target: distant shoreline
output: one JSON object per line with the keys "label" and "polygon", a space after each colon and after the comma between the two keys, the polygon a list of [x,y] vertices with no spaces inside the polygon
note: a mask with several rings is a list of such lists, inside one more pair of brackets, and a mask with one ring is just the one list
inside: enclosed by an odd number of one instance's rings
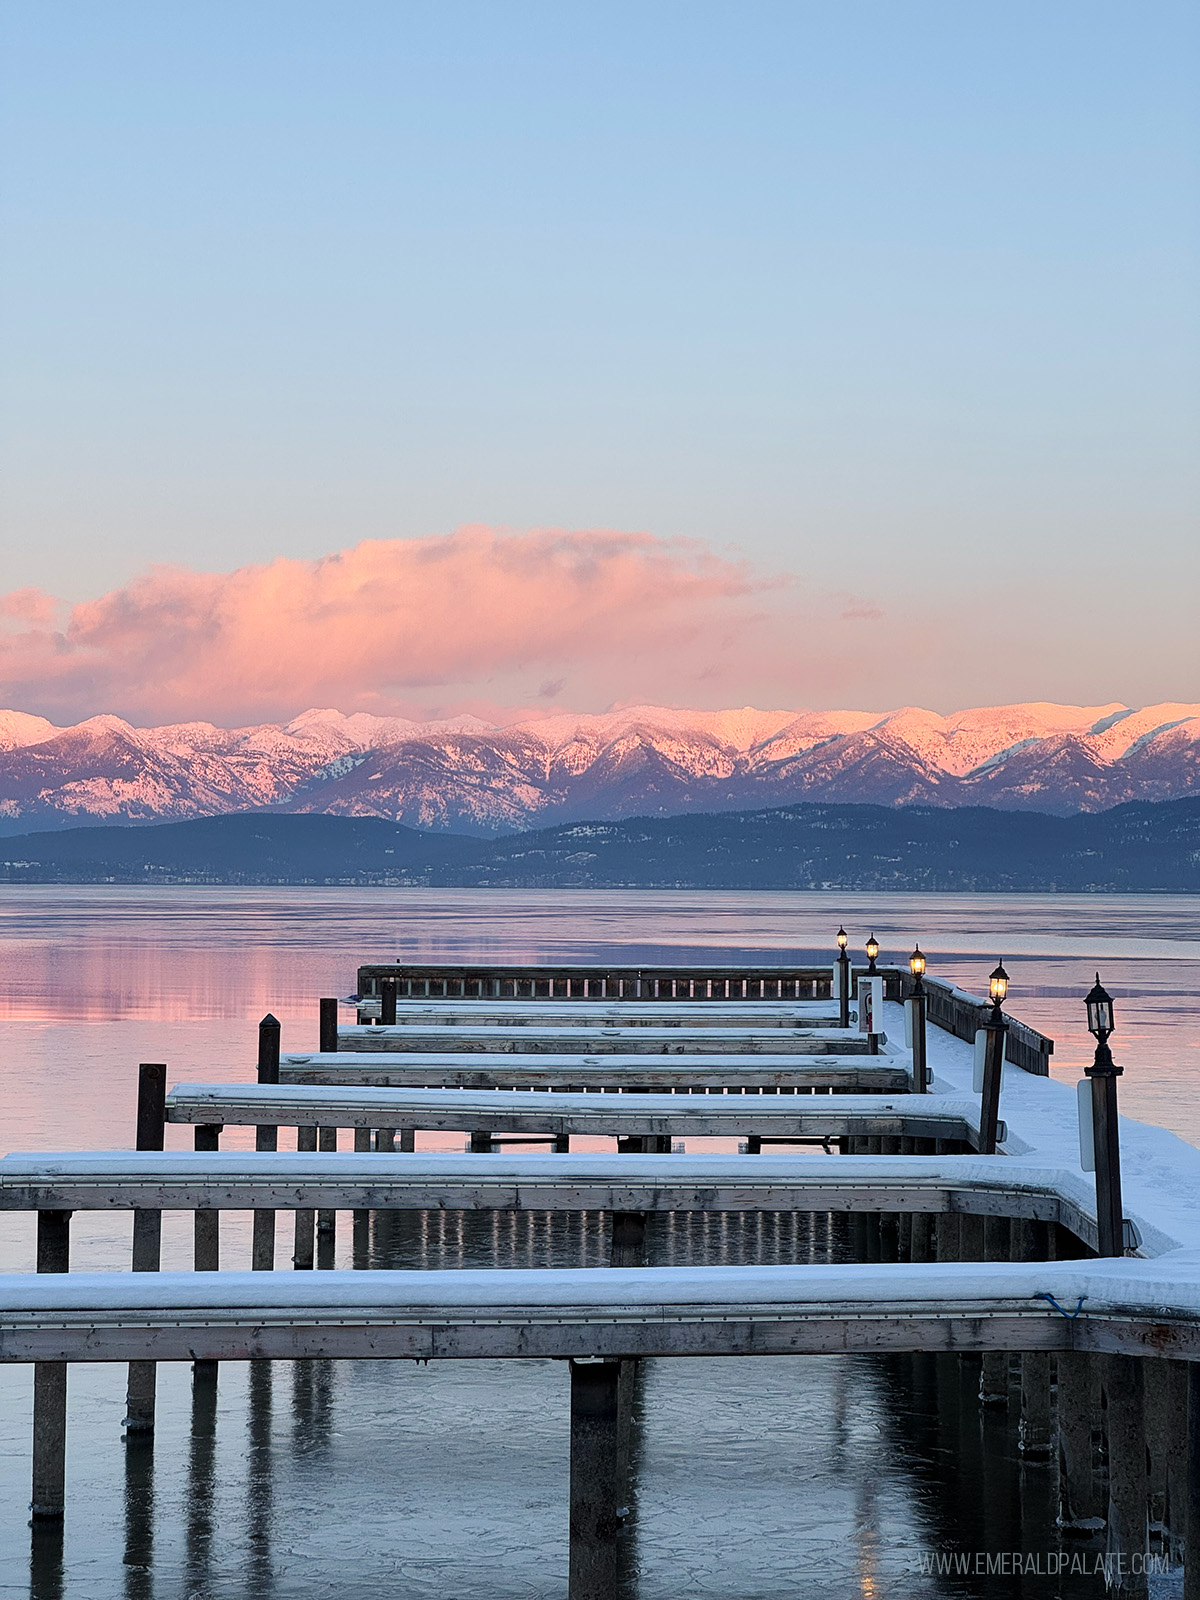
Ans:
{"label": "distant shoreline", "polygon": [[806,804],[772,809],[577,822],[490,838],[421,831],[382,819],[257,811],[165,824],[78,828],[0,838],[0,883],[277,888],[479,888],[588,890],[885,893],[1200,894],[1200,799],[1125,804],[1109,811],[1068,816],[989,809]]}

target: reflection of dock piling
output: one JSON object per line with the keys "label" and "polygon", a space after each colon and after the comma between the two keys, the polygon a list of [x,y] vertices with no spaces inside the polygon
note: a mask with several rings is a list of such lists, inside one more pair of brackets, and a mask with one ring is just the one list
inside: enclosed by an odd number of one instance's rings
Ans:
{"label": "reflection of dock piling", "polygon": [[[1168,1207],[1138,1224],[1151,1243],[1139,1259],[1099,1261],[1092,1190],[1038,1122],[1059,1115],[1060,1087],[1043,1082],[1051,1043],[1008,1017],[989,1042],[986,1106],[970,1090],[970,1045],[992,1008],[925,975],[927,1060],[913,1062],[894,1010],[866,1034],[838,1027],[831,969],[361,968],[359,1021],[339,1028],[336,1001],[321,1000],[317,1052],[283,1056],[275,1018],[260,1025],[257,1084],[183,1084],[167,1094],[165,1067],[142,1067],[135,1155],[9,1157],[0,1163],[0,1205],[37,1211],[39,1277],[0,1285],[0,1358],[34,1363],[33,1515],[56,1533],[64,1508],[68,1362],[85,1359],[129,1362],[125,1592],[151,1594],[155,1362],[193,1361],[186,1552],[189,1585],[204,1587],[212,1565],[217,1362],[249,1359],[246,1528],[254,1583],[266,1582],[271,1560],[274,1361],[291,1361],[290,1437],[329,1435],[333,1359],[554,1359],[563,1363],[570,1439],[570,1600],[615,1594],[633,1509],[639,1388],[647,1360],[689,1355],[884,1353],[889,1392],[910,1397],[929,1456],[955,1455],[947,1524],[985,1548],[1056,1516],[1065,1541],[1104,1548],[1118,1562],[1123,1593],[1144,1594],[1146,1556],[1200,1550],[1200,1290],[1173,1262]],[[73,1210],[132,1211],[132,1273],[83,1278],[68,1271]],[[160,1272],[162,1210],[194,1212],[194,1276]],[[254,1211],[249,1274],[220,1261],[220,1210]],[[53,1600],[62,1575],[36,1527],[32,1593]],[[276,1211],[291,1211],[295,1276],[275,1270]],[[351,1273],[335,1271],[337,1211],[351,1211]],[[470,1142],[454,1156],[417,1150],[421,1134],[452,1131]],[[194,1125],[194,1151],[163,1153],[166,1120]],[[255,1153],[221,1152],[223,1127],[255,1127]],[[889,1006],[911,994],[907,972],[878,971]],[[695,1139],[737,1138],[745,1156],[697,1155]],[[570,1153],[572,1137],[611,1138],[615,1154]],[[1200,1600],[1200,1560],[1184,1593]]]}

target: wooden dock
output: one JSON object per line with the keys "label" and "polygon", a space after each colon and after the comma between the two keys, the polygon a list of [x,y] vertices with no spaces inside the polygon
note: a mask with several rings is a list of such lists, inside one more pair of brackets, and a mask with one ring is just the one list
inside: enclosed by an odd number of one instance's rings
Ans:
{"label": "wooden dock", "polygon": [[[892,1350],[958,1352],[979,1363],[981,1406],[1009,1405],[1009,1353],[1019,1354],[1023,1459],[1054,1463],[1065,1527],[1107,1521],[1110,1548],[1131,1558],[1146,1547],[1152,1512],[1176,1544],[1200,1551],[1200,1154],[1160,1130],[1125,1122],[1127,1256],[1099,1260],[1094,1180],[1079,1168],[1074,1092],[1046,1078],[1052,1042],[1009,1018],[996,1154],[981,1154],[981,1099],[972,1086],[974,1033],[988,1009],[973,996],[928,982],[930,1094],[903,1041],[908,974],[882,969],[887,1029],[870,1036],[831,1025],[831,969],[382,967],[359,968],[360,1022],[339,1028],[336,1002],[321,1003],[321,1051],[283,1052],[273,1018],[260,1031],[257,1083],[166,1084],[165,1068],[143,1067],[136,1151],[7,1156],[0,1161],[0,1209],[36,1213],[38,1273],[0,1278],[0,1361],[35,1363],[34,1519],[64,1514],[67,1366],[75,1360],[129,1362],[129,1428],[153,1433],[156,1361],[193,1360],[198,1383],[214,1383],[220,1360],[380,1359],[558,1359],[569,1363],[571,1435],[571,1600],[612,1600],[625,1489],[618,1440],[632,1425],[626,1377],[645,1358]],[[481,1268],[397,1272],[357,1251],[361,1230],[400,1215],[572,1215],[607,1244],[608,1270]],[[845,1220],[856,1264],[645,1268],[652,1219],[783,1215]],[[132,1273],[72,1272],[72,1213],[133,1212]],[[221,1209],[255,1213],[250,1272],[220,1270],[216,1222]],[[193,1212],[196,1272],[159,1272],[162,1212]],[[746,1155],[665,1154],[675,1134],[745,1138]],[[418,1130],[468,1132],[472,1154],[393,1150]],[[353,1213],[358,1271],[331,1271],[334,1218]],[[294,1213],[297,1272],[276,1271],[277,1212]],[[620,1154],[564,1153],[560,1142],[597,1134],[618,1139]],[[555,1140],[559,1153],[515,1156],[487,1150],[500,1140]],[[218,1149],[225,1125],[256,1128],[256,1151]],[[168,1123],[193,1124],[195,1151],[163,1151]],[[1102,1498],[1093,1469],[1093,1430],[1103,1428],[1109,1473]],[[828,1154],[762,1152],[771,1140],[821,1142]],[[1185,1600],[1200,1600],[1200,1559],[1186,1567]],[[1178,1466],[1171,1493],[1155,1489],[1168,1458]],[[278,1149],[280,1131],[296,1128],[297,1151]],[[354,1151],[337,1151],[337,1129],[353,1130]],[[1122,1593],[1144,1596],[1132,1564]]]}

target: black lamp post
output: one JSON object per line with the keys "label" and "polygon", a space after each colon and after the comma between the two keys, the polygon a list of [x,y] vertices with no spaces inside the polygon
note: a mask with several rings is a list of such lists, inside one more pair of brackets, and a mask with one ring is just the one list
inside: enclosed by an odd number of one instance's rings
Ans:
{"label": "black lamp post", "polygon": [[1097,972],[1095,985],[1086,997],[1088,1028],[1097,1041],[1093,1064],[1084,1070],[1092,1086],[1092,1117],[1098,1228],[1098,1254],[1103,1257],[1124,1256],[1124,1225],[1121,1183],[1116,1079],[1124,1071],[1114,1061],[1107,1041],[1114,1030],[1114,1010],[1112,998],[1102,986]]}
{"label": "black lamp post", "polygon": [[839,1013],[839,1026],[844,1029],[849,1027],[850,990],[850,960],[847,952],[848,936],[843,926],[839,926],[836,938],[839,954],[837,958],[840,972]]}
{"label": "black lamp post", "polygon": [[1002,1008],[1008,990],[1009,978],[1001,961],[989,976],[989,997],[991,1001],[991,1012],[984,1025],[986,1033],[980,1127],[980,1153],[993,1154],[996,1148],[998,1115],[1005,1042],[1008,1025],[1004,1018]]}
{"label": "black lamp post", "polygon": [[928,1089],[928,1078],[926,1048],[926,998],[922,980],[926,967],[926,958],[917,945],[909,959],[910,972],[914,981],[911,996],[913,1087],[914,1093],[925,1093]]}
{"label": "black lamp post", "polygon": [[868,976],[875,975],[876,971],[876,959],[879,953],[880,945],[872,932],[865,946],[869,961],[868,970]]}

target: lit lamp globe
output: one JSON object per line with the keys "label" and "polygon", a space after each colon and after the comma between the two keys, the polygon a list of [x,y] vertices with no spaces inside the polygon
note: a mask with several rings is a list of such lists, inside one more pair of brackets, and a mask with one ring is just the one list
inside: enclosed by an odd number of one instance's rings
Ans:
{"label": "lit lamp globe", "polygon": [[866,944],[865,948],[869,961],[869,971],[873,973],[875,971],[876,959],[879,953],[880,945],[872,932]]}
{"label": "lit lamp globe", "polygon": [[840,926],[836,936],[836,941],[839,951],[845,953],[848,943],[848,935],[844,927]]}
{"label": "lit lamp globe", "polygon": [[910,956],[909,961],[910,972],[915,982],[915,991],[920,993],[922,986],[921,981],[926,970],[926,958],[917,945]]}
{"label": "lit lamp globe", "polygon": [[989,976],[989,995],[994,1009],[998,1014],[1008,993],[1009,976],[1005,970],[1001,961]]}

